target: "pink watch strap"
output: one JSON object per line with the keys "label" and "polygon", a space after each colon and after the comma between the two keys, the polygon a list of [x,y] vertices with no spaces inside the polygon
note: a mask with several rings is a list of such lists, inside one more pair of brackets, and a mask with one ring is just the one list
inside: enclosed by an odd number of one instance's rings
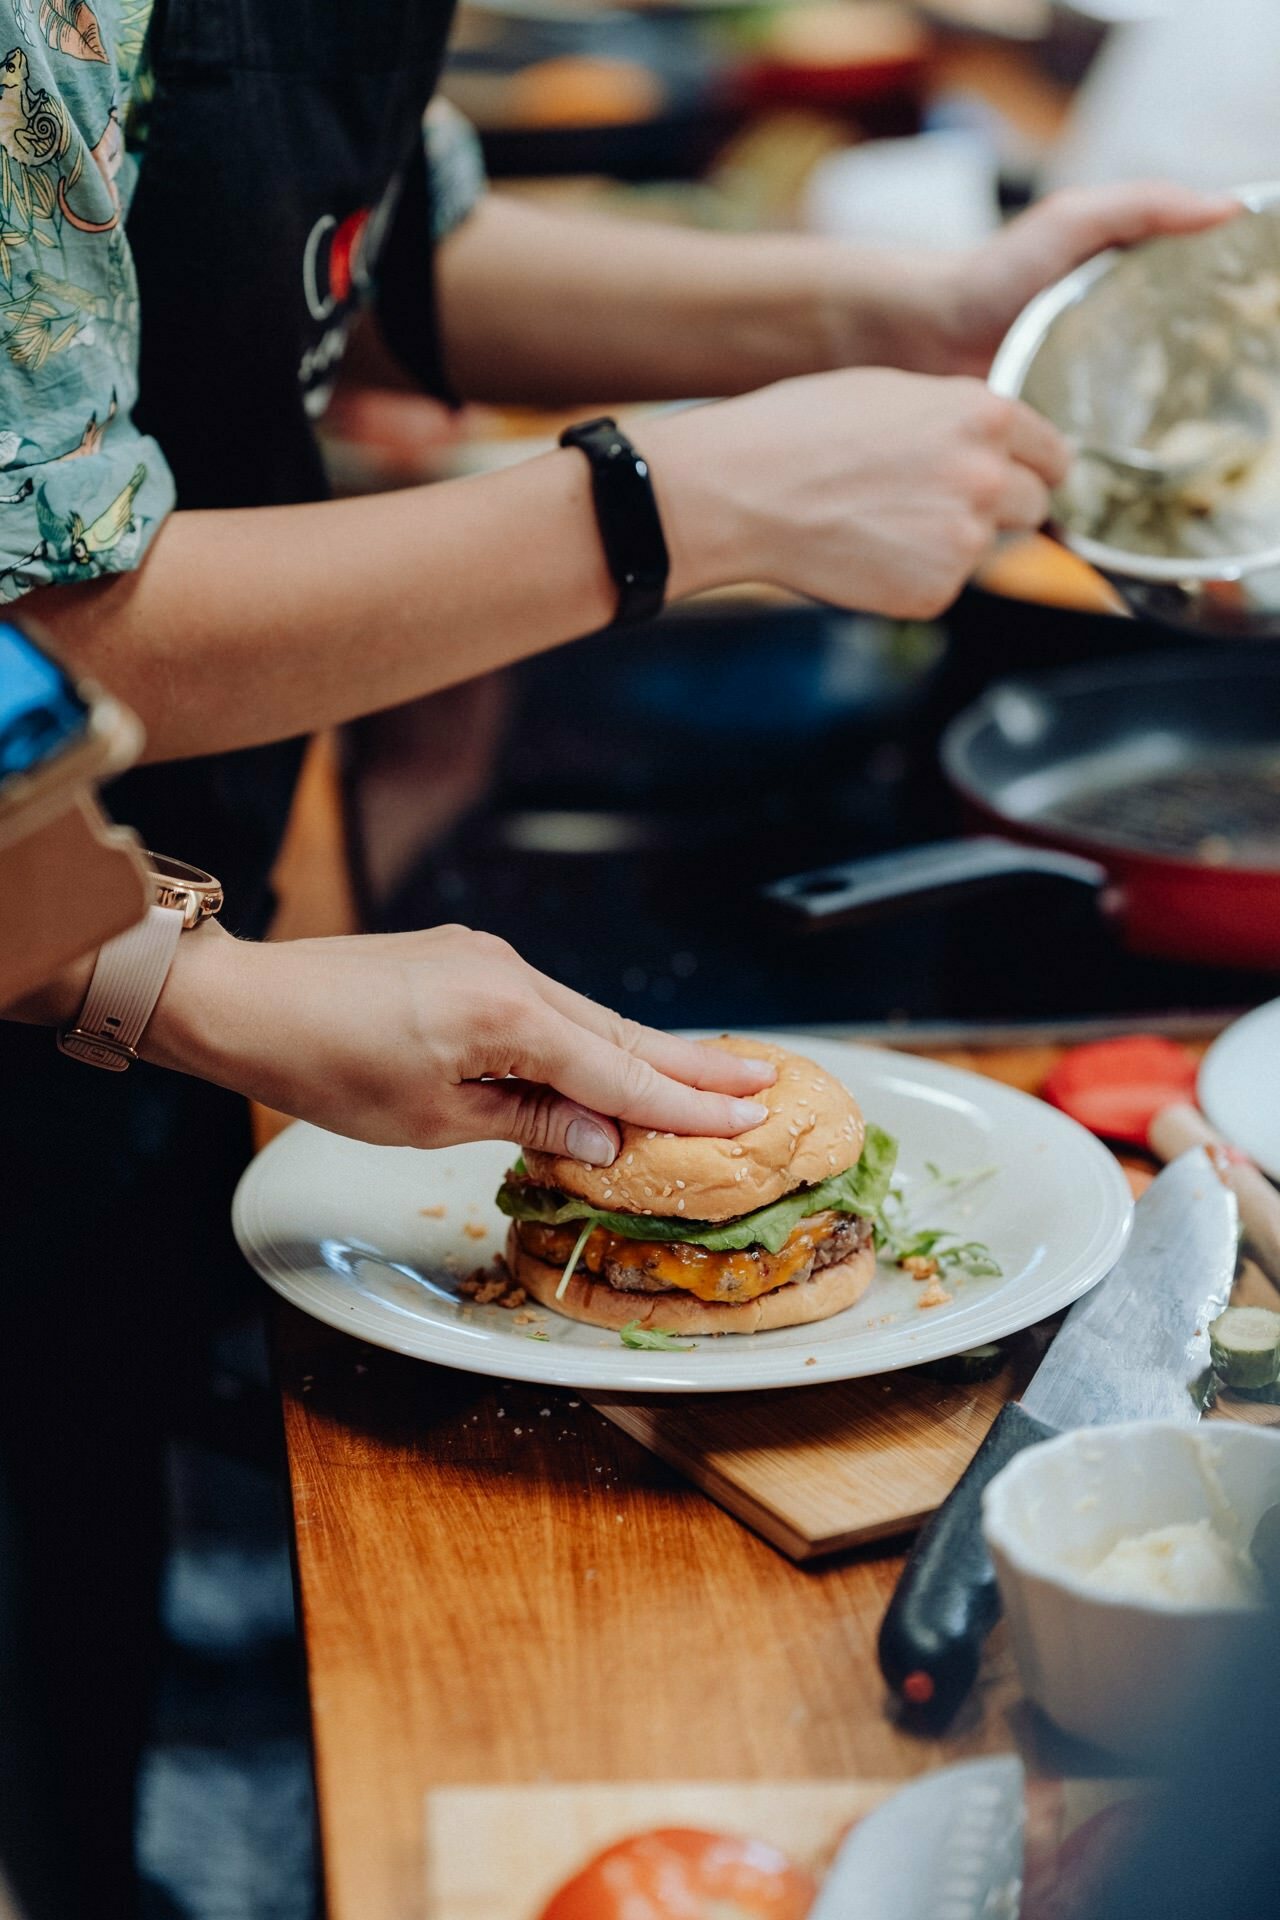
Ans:
{"label": "pink watch strap", "polygon": [[181,910],[153,905],[138,925],[104,944],[98,955],[89,988],[75,1024],[58,1035],[60,1050],[84,1063],[123,1072],[137,1057],[136,1048],[166,981],[184,923]]}

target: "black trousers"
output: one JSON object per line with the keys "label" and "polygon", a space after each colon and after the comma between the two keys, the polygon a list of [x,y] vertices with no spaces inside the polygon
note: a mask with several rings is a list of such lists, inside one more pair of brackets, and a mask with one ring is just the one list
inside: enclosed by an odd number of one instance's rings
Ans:
{"label": "black trousers", "polygon": [[245,1302],[255,1285],[234,1247],[228,1224],[229,1196],[250,1149],[244,1103],[220,1091],[144,1068],[109,1077],[58,1059],[49,1034],[7,1030],[0,1039],[0,1806],[0,1855],[29,1920],[130,1916],[135,1912],[134,1823],[138,1764],[152,1706],[159,1648],[158,1583],[166,1545],[166,1448],[206,1377],[211,1331]]}

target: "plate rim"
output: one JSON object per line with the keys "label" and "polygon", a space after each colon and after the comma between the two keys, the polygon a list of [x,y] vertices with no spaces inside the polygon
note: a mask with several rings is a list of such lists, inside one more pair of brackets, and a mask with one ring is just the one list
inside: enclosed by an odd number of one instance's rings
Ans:
{"label": "plate rim", "polygon": [[[1094,1240],[1085,1244],[1075,1278],[997,1332],[984,1330],[948,1340],[943,1330],[957,1321],[955,1314],[920,1329],[913,1348],[884,1364],[852,1368],[833,1353],[824,1356],[820,1338],[811,1364],[798,1346],[756,1350],[760,1361],[776,1363],[736,1370],[733,1378],[694,1378],[662,1354],[625,1350],[628,1367],[602,1379],[592,1367],[594,1348],[526,1342],[504,1351],[498,1365],[487,1359],[488,1343],[469,1334],[453,1348],[458,1329],[427,1321],[429,1345],[444,1344],[447,1352],[426,1352],[393,1337],[394,1329],[351,1324],[356,1309],[303,1298],[306,1279],[272,1259],[270,1247],[252,1241],[250,1211],[275,1160],[298,1150],[299,1140],[310,1135],[346,1138],[305,1122],[293,1122],[256,1154],[239,1178],[232,1205],[232,1226],[243,1257],[273,1291],[310,1317],[378,1348],[453,1370],[549,1387],[568,1387],[599,1396],[770,1391],[872,1378],[921,1365],[988,1340],[1005,1339],[1074,1303],[1113,1270],[1132,1227],[1133,1199],[1122,1166],[1106,1146],[1067,1115],[1011,1084],[925,1055],[818,1034],[744,1028],[744,1037],[772,1039],[796,1051],[811,1045],[882,1066],[905,1067],[945,1090],[964,1091],[971,1106],[974,1084],[1017,1106],[1027,1102],[1053,1128],[1074,1139],[1097,1174],[1097,1199],[1105,1200],[1109,1186],[1115,1211],[1108,1221],[1098,1208]],[[601,1348],[616,1360],[616,1349]]]}
{"label": "plate rim", "polygon": [[1228,1024],[1213,1040],[1200,1061],[1196,1079],[1197,1099],[1208,1120],[1232,1145],[1249,1156],[1270,1179],[1280,1181],[1280,1158],[1274,1159],[1266,1149],[1258,1151],[1256,1138],[1252,1141],[1247,1137],[1251,1129],[1242,1130],[1231,1124],[1230,1098],[1225,1108],[1219,1103],[1220,1077],[1227,1069],[1224,1065],[1248,1039],[1250,1030],[1274,1024],[1280,1033],[1280,996],[1261,1003]]}

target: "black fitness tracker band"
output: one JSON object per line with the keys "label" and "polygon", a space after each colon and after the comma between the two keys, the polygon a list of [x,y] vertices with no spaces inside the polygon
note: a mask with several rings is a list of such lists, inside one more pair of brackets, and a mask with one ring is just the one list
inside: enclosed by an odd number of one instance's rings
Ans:
{"label": "black fitness tracker band", "polygon": [[658,614],[663,604],[669,571],[669,557],[647,462],[611,417],[601,417],[566,429],[560,436],[560,445],[580,448],[590,463],[594,506],[606,559],[619,594],[615,624],[633,624]]}

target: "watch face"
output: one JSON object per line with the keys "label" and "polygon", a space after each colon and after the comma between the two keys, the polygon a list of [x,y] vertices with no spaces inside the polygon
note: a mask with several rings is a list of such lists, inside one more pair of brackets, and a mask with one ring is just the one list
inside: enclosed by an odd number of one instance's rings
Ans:
{"label": "watch face", "polygon": [[212,884],[211,876],[195,867],[148,850],[147,859],[153,873],[159,878],[172,881],[182,886],[196,885],[206,887]]}

